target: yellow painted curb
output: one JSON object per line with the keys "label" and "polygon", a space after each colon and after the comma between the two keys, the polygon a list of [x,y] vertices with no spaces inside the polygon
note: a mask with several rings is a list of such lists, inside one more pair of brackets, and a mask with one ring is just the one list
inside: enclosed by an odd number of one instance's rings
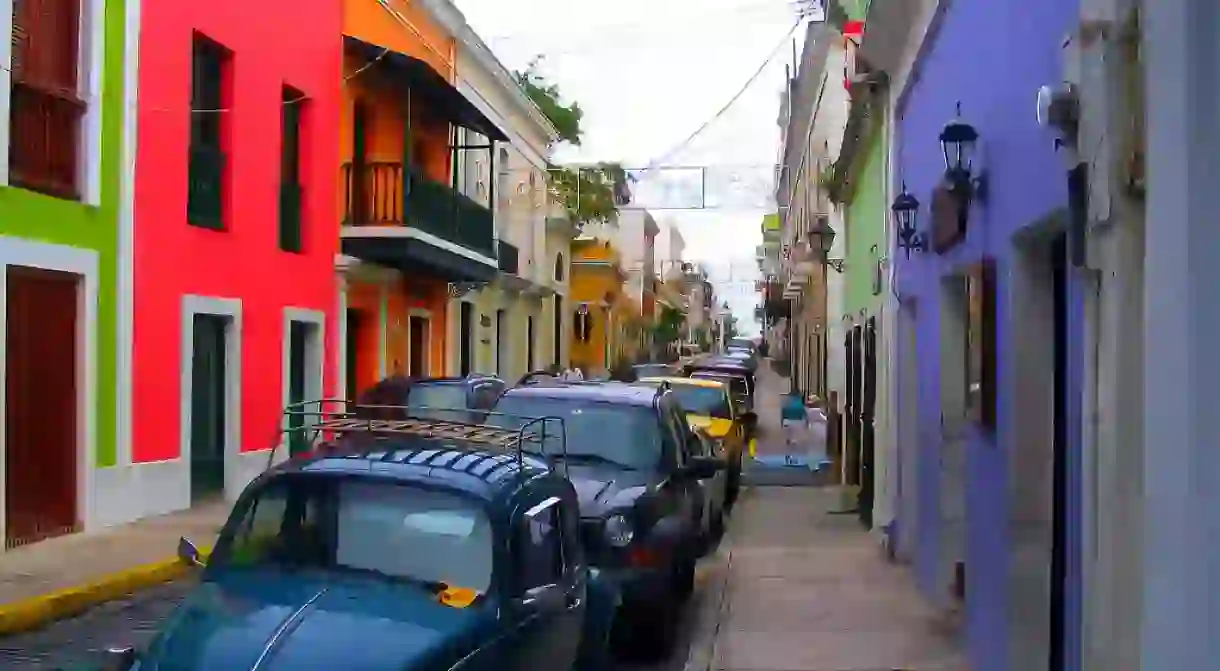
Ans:
{"label": "yellow painted curb", "polygon": [[[91,582],[0,606],[0,636],[36,629],[54,621],[65,619],[80,614],[94,606],[126,596],[143,589],[175,580],[187,574],[192,568],[177,557],[140,566],[113,573]],[[200,551],[206,557],[207,552]]]}

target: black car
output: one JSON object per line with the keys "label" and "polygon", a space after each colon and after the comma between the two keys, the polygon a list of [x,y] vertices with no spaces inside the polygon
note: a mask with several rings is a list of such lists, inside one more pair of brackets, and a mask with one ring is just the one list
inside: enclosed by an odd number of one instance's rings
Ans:
{"label": "black car", "polygon": [[464,378],[452,377],[411,378],[404,376],[393,376],[382,380],[362,394],[358,402],[363,407],[408,407],[413,418],[431,416],[437,419],[475,423],[481,423],[489,410],[493,407],[508,386],[504,380],[491,376],[473,374]]}
{"label": "black car", "polygon": [[726,463],[702,452],[702,448],[667,386],[643,387],[618,383],[550,384],[512,388],[502,396],[487,423],[502,426],[521,416],[561,419],[566,442],[566,454],[558,454],[559,435],[547,441],[546,451],[562,460],[579,497],[583,545],[590,562],[618,584],[622,600],[616,627],[632,645],[651,657],[665,656],[673,642],[681,604],[693,589],[695,566],[702,540],[703,490],[700,479],[713,477]]}

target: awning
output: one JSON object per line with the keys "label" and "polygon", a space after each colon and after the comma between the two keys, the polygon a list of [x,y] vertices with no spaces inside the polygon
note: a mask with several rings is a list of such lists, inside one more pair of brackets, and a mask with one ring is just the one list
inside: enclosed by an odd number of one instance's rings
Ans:
{"label": "awning", "polygon": [[869,4],[862,38],[859,43],[858,54],[872,69],[884,72],[892,76],[900,63],[909,40],[911,27],[915,22],[924,4],[905,0],[875,0]]}
{"label": "awning", "polygon": [[347,50],[362,57],[369,67],[390,76],[397,84],[427,98],[430,106],[440,116],[454,124],[474,131],[494,141],[507,141],[508,137],[440,74],[424,61],[353,37],[344,35],[344,43]]}

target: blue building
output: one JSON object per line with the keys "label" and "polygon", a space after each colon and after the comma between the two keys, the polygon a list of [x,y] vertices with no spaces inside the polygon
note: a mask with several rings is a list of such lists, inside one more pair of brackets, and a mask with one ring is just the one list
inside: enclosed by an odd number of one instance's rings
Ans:
{"label": "blue building", "polygon": [[899,425],[905,468],[914,468],[914,492],[905,487],[899,496],[916,498],[900,509],[913,512],[899,527],[910,534],[917,580],[929,600],[962,611],[969,656],[975,671],[1075,670],[1080,668],[1080,472],[1083,293],[1066,234],[1068,195],[1066,166],[1035,114],[1037,88],[1063,79],[1062,42],[1077,20],[1079,3],[1061,0],[957,0],[935,19],[913,77],[896,104],[893,180],[920,204],[908,211],[916,237],[895,255],[895,284],[898,295],[897,374],[916,378],[898,381]]}

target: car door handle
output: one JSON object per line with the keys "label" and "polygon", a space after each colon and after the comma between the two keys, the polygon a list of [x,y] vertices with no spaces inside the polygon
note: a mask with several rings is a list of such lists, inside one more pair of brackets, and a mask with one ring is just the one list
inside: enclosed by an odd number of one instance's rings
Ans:
{"label": "car door handle", "polygon": [[573,594],[566,594],[565,597],[565,602],[568,609],[576,608],[580,606],[582,601],[577,595]]}

